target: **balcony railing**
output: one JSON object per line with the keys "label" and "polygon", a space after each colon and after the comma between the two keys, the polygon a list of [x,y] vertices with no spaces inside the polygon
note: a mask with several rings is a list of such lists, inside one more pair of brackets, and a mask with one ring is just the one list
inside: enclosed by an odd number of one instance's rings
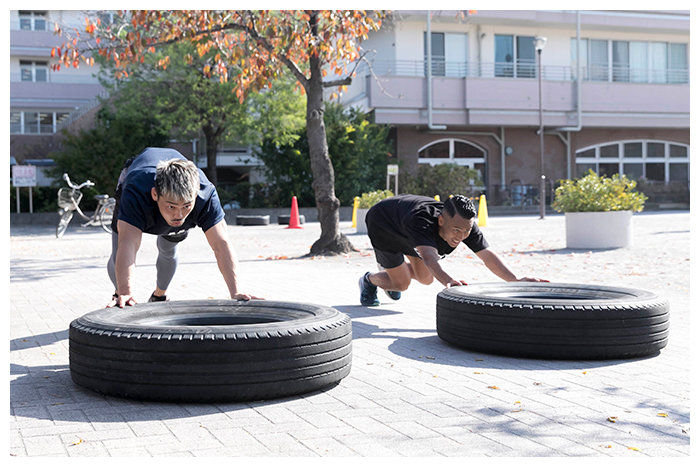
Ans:
{"label": "balcony railing", "polygon": [[[447,61],[440,59],[432,59],[432,77],[475,78],[479,77],[496,78],[537,78],[537,64],[530,60],[514,62],[465,62]],[[581,76],[584,81],[684,84],[689,83],[689,69],[639,69],[620,66],[588,66],[582,68]],[[388,76],[422,77],[427,76],[427,61],[395,60],[396,61],[374,60],[372,64],[374,74],[379,77]],[[572,81],[576,79],[575,67],[567,66],[546,65],[542,67],[542,79],[553,81]],[[358,73],[367,72],[367,66],[364,64],[358,68]]]}

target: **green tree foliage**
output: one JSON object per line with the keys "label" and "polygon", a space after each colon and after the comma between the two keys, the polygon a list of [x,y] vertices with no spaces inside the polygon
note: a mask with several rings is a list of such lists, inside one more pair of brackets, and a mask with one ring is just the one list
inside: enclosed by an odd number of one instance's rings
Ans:
{"label": "green tree foliage", "polygon": [[[335,172],[335,187],[336,195],[342,205],[352,205],[354,198],[364,193],[382,188],[385,181],[387,160],[391,150],[391,145],[387,138],[389,129],[372,123],[362,112],[354,109],[344,109],[340,104],[328,104],[324,113],[324,123],[328,140],[329,153]],[[311,206],[315,204],[313,186],[314,179],[309,156],[309,147],[305,129],[301,129],[295,142],[288,144],[277,144],[269,139],[263,141],[256,155],[265,163],[266,175],[269,181],[268,195],[271,202],[284,206],[288,205],[292,196],[296,196],[300,206]]]}
{"label": "green tree foliage", "polygon": [[[180,42],[189,42],[195,45],[200,58],[214,52],[214,63],[203,69],[208,76],[218,76],[224,83],[233,69],[237,83],[235,94],[243,101],[246,95],[266,89],[270,82],[290,72],[307,95],[306,126],[321,236],[312,246],[311,254],[337,254],[352,251],[353,246],[339,228],[339,201],[335,194],[334,171],[329,155],[323,115],[325,111],[324,88],[337,88],[342,92],[351,83],[354,69],[366,53],[359,45],[370,31],[379,29],[385,13],[381,11],[349,10],[136,10],[118,13],[109,24],[103,24],[97,14],[86,18],[85,36],[76,29],[64,29],[57,22],[54,33],[66,36],[67,41],[51,50],[51,57],[58,59],[52,68],[79,67],[80,59],[92,66],[95,54],[115,62],[118,76],[129,76],[132,65],[144,62],[146,55],[156,53],[161,47]],[[168,55],[158,61],[158,68],[166,69],[172,62]],[[190,55],[185,58],[187,63],[195,58]],[[328,73],[336,79],[325,79]]]}
{"label": "green tree foliage", "polygon": [[95,183],[94,192],[114,195],[117,180],[125,161],[150,146],[166,146],[169,140],[169,135],[153,115],[142,115],[138,118],[118,118],[109,108],[102,108],[97,114],[94,128],[81,131],[77,134],[64,132],[63,150],[50,154],[57,166],[50,171],[49,175],[55,177],[62,183],[62,174],[67,172],[73,182],[80,184],[88,179]]}
{"label": "green tree foliage", "polygon": [[416,173],[404,172],[400,174],[400,184],[401,192],[432,197],[439,195],[442,201],[451,195],[460,194],[470,197],[481,193],[483,189],[483,182],[477,170],[451,163],[432,165],[424,164],[419,165]]}
{"label": "green tree foliage", "polygon": [[[119,115],[128,116],[138,115],[146,109],[155,114],[164,127],[169,129],[173,137],[183,139],[198,138],[201,134],[207,157],[207,166],[205,172],[212,183],[218,184],[216,161],[217,153],[224,142],[233,146],[257,145],[264,138],[283,144],[295,141],[298,130],[304,126],[305,99],[295,87],[293,78],[281,78],[270,84],[270,88],[249,95],[242,101],[234,94],[234,82],[222,82],[209,76],[205,70],[212,65],[215,53],[211,52],[201,56],[195,52],[195,46],[188,42],[170,45],[144,57],[144,62],[133,69],[133,73],[128,77],[115,78],[114,63],[101,57],[97,59],[103,66],[100,76],[102,82],[112,93],[111,104]],[[158,66],[167,56],[169,64],[165,69]]]}

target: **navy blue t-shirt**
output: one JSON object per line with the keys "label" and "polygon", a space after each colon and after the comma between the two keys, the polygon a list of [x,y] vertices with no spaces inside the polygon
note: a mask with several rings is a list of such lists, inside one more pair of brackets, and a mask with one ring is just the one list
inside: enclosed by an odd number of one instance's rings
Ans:
{"label": "navy blue t-shirt", "polygon": [[184,221],[182,226],[172,227],[164,220],[151,194],[151,189],[155,187],[155,179],[156,167],[159,162],[176,158],[185,159],[177,150],[166,148],[147,148],[141,153],[135,157],[128,168],[121,186],[121,194],[118,201],[117,214],[117,219],[124,221],[146,233],[164,236],[168,239],[176,241],[183,239],[189,229],[199,225],[205,232],[226,217],[214,185],[206,177],[202,170],[198,168],[200,181],[200,188],[194,204],[194,208]]}

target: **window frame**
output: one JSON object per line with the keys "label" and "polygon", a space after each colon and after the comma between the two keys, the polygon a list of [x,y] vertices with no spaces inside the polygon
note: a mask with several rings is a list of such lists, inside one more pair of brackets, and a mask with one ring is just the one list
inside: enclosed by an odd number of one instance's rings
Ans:
{"label": "window frame", "polygon": [[[534,42],[535,36],[530,36],[511,34],[494,34],[494,73],[495,77],[513,78],[537,78],[537,60]],[[498,62],[496,55],[496,45],[498,37],[509,38],[511,43],[512,61]],[[523,43],[532,43],[532,48],[534,52],[534,59],[524,59],[520,57],[519,50],[519,39],[527,40]]]}
{"label": "window frame", "polygon": [[[47,11],[19,10],[18,14],[19,18],[20,30],[37,31],[48,31],[49,29],[47,14]],[[44,25],[44,29],[37,29],[37,20],[42,21]],[[29,29],[22,28],[23,21],[28,21]]]}
{"label": "window frame", "polygon": [[[45,61],[29,60],[20,60],[20,78],[21,82],[26,82],[39,83],[50,82],[49,62]],[[44,71],[46,79],[37,81],[37,71]],[[24,72],[28,71],[31,76],[31,80],[24,80]]]}
{"label": "window frame", "polygon": [[[486,164],[487,152],[484,148],[470,141],[459,138],[443,138],[431,142],[419,148],[417,152],[419,164],[425,164],[436,165],[444,163],[454,163],[458,165],[465,166],[474,169],[474,164]],[[420,157],[421,152],[430,147],[443,142],[449,142],[449,158],[428,158]],[[455,143],[459,143],[466,144],[475,148],[483,154],[483,157],[477,158],[458,158],[454,157],[455,151]]]}
{"label": "window frame", "polygon": [[[581,58],[584,63],[582,67],[582,81],[638,83],[677,84],[689,84],[689,59],[688,54],[689,44],[682,42],[639,40],[624,40],[589,38],[581,38],[582,51]],[[640,69],[631,67],[632,53],[632,46],[644,44],[646,68]],[[686,68],[671,68],[671,45],[676,46],[683,46],[685,52],[684,63]],[[606,58],[605,63],[593,64],[591,58],[593,42],[606,42]],[[621,64],[614,61],[617,44],[626,44],[627,60]],[[658,53],[654,51],[658,46],[662,46],[664,50],[663,61],[663,69],[654,69],[654,59]],[[575,70],[575,48],[578,42],[575,37],[570,37],[571,63],[572,70]]]}
{"label": "window frame", "polygon": [[[688,180],[684,181],[689,183],[690,145],[673,141],[650,139],[630,139],[606,142],[581,148],[575,152],[575,159],[576,173],[581,176],[578,166],[593,166],[597,174],[610,174],[605,170],[601,170],[601,165],[605,167],[617,164],[617,171],[612,173],[625,174],[625,164],[634,165],[642,164],[642,178],[648,180],[649,169],[652,164],[663,164],[664,180],[655,180],[666,183],[677,181],[670,179],[671,164],[687,164]],[[642,143],[642,155],[634,157],[625,155],[625,145]],[[664,144],[664,153],[663,157],[648,156],[648,145],[650,144]],[[606,148],[617,145],[617,157],[601,157],[601,148]],[[671,156],[671,146],[685,147],[687,151],[685,156]],[[579,154],[586,153],[594,149],[594,156],[579,156]]]}
{"label": "window frame", "polygon": [[[24,110],[10,109],[10,134],[39,135],[44,135],[55,134],[58,125],[61,121],[69,116],[70,112],[64,111],[46,110],[40,109]],[[13,122],[13,117],[19,121]],[[30,119],[34,121],[28,123]]]}

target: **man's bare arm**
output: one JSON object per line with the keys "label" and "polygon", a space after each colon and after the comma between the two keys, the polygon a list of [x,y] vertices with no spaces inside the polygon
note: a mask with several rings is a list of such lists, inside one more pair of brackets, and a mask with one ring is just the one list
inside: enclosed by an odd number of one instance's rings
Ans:
{"label": "man's bare arm", "polygon": [[497,254],[490,249],[488,248],[475,253],[494,274],[505,281],[513,282],[516,281],[541,282],[549,282],[549,281],[533,277],[526,277],[518,278],[506,264],[501,259]]}
{"label": "man's bare arm", "polygon": [[238,259],[236,254],[228,239],[227,225],[224,219],[205,232],[205,236],[215,255],[219,269],[227,285],[232,299],[248,300],[261,298],[246,293],[242,293],[239,289],[239,270]]}
{"label": "man's bare arm", "polygon": [[133,278],[135,274],[135,265],[136,255],[140,246],[142,235],[141,230],[122,220],[117,220],[117,228],[119,233],[118,240],[118,247],[115,260],[115,272],[117,283],[117,297],[108,306],[115,306],[122,307],[136,304],[133,287]]}
{"label": "man's bare arm", "polygon": [[467,285],[466,281],[455,279],[443,269],[439,263],[440,257],[436,248],[429,246],[417,246],[416,248],[426,266],[431,272],[435,278],[446,287],[463,285]]}

